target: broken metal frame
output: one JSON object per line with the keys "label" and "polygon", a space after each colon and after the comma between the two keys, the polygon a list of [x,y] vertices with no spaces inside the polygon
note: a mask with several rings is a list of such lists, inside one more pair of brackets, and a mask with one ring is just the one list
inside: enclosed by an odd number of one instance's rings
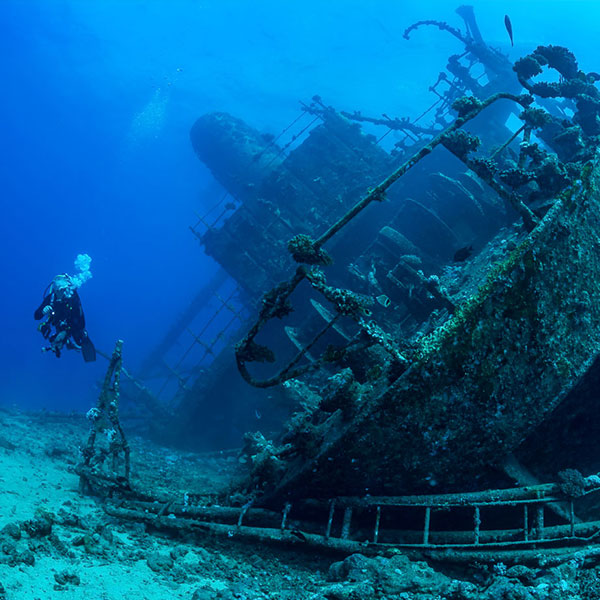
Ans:
{"label": "broken metal frame", "polygon": [[[366,122],[387,127],[387,131],[378,138],[376,143],[378,144],[393,131],[399,131],[404,133],[404,138],[398,141],[395,145],[405,149],[407,140],[414,144],[421,142],[424,136],[435,137],[442,129],[434,124],[439,123],[448,115],[453,101],[461,96],[466,94],[468,90],[465,86],[459,87],[456,83],[460,80],[456,75],[451,82],[442,70],[437,81],[428,89],[438,97],[432,104],[413,120],[408,117],[391,117],[384,113],[380,118],[365,116],[359,111],[350,112],[346,111],[340,111],[341,115],[355,122]],[[437,107],[436,116],[432,125],[425,127],[417,124],[420,120]],[[449,87],[446,93],[442,94],[435,89],[441,82],[445,82]],[[473,62],[466,69],[470,71],[475,64],[484,64]],[[466,51],[457,58],[461,59],[470,53]],[[476,78],[477,80],[485,75],[485,71]],[[450,95],[450,91],[455,91],[454,96]]]}
{"label": "broken metal frame", "polygon": [[[499,92],[483,101],[476,101],[469,108],[458,116],[452,124],[421,148],[379,184],[373,188],[344,215],[333,224],[316,240],[310,240],[311,254],[319,257],[323,245],[374,201],[384,201],[387,189],[422,159],[428,155],[440,144],[452,149],[448,142],[451,134],[476,117],[487,107],[499,100],[506,99],[514,102],[526,109],[533,101],[533,97],[527,94],[521,95]],[[313,363],[295,369],[291,368],[298,362],[296,357],[274,376],[267,379],[260,380],[252,377],[245,363],[255,361],[256,349],[266,350],[257,344],[254,339],[267,322],[276,317],[281,317],[289,297],[299,284],[306,278],[316,288],[311,281],[311,272],[304,266],[299,266],[291,279],[279,285],[270,292],[275,295],[267,304],[263,299],[263,306],[258,319],[247,334],[236,346],[236,361],[241,375],[247,382],[256,387],[269,387],[319,368],[327,361],[324,357]],[[490,177],[484,180],[505,200],[510,203],[521,217],[528,231],[532,231],[539,220],[516,194],[507,192]],[[380,343],[389,338],[378,328],[361,317],[356,320],[362,331],[372,343]],[[471,170],[474,165],[469,159],[454,152]],[[482,178],[481,172],[474,171]],[[308,344],[313,345],[314,341]]]}
{"label": "broken metal frame", "polygon": [[206,211],[205,211],[203,215],[197,215],[197,221],[194,225],[190,225],[189,228],[194,235],[200,240],[202,239],[202,234],[198,232],[198,227],[202,224],[205,228],[207,230],[211,229],[217,226],[226,213],[233,209],[226,203],[224,208],[214,220],[210,224],[208,221],[208,217],[226,201],[230,196],[233,201],[239,203],[239,200],[232,195],[230,191],[226,191],[215,204]]}
{"label": "broken metal frame", "polygon": [[[228,538],[241,539],[288,545],[306,549],[349,554],[355,552],[374,555],[400,551],[408,555],[441,559],[447,562],[476,560],[480,562],[530,563],[539,560],[539,549],[544,548],[544,560],[561,562],[570,559],[576,550],[586,560],[596,563],[600,557],[600,521],[578,522],[573,507],[574,499],[557,483],[464,493],[389,497],[339,497],[328,500],[302,500],[296,504],[296,514],[320,513],[323,518],[316,521],[303,521],[291,516],[293,505],[287,501],[280,512],[247,504],[241,507],[209,506],[191,503],[186,499],[155,495],[148,491],[135,489],[119,478],[102,473],[86,471],[91,491],[100,492],[111,499],[103,504],[105,511],[116,518],[143,522],[153,528],[178,532],[224,535]],[[482,509],[522,508],[522,521],[518,528],[494,530],[482,529]],[[430,517],[436,511],[472,510],[473,526],[471,530],[433,530]],[[563,501],[568,501],[570,508],[568,522],[563,525],[544,526],[544,508]],[[422,529],[395,530],[393,516],[413,509],[423,509]],[[600,476],[592,475],[583,479],[578,498],[600,492]],[[336,509],[343,509],[343,518],[335,526],[338,535],[332,535]],[[370,536],[366,533],[365,519],[370,515],[373,520]],[[360,522],[353,532],[352,523],[358,513]],[[388,540],[380,541],[383,533]]]}
{"label": "broken metal frame", "polygon": [[[466,538],[460,545],[466,547],[472,546],[525,545],[542,542],[546,543],[557,542],[566,538],[587,541],[596,536],[600,536],[600,521],[583,523],[575,516],[574,498],[567,495],[559,484],[540,484],[536,485],[475,492],[414,496],[380,497],[353,497],[337,498],[329,503],[329,513],[326,537],[330,531],[336,507],[343,508],[344,512],[341,538],[349,538],[353,510],[376,509],[376,514],[373,533],[373,543],[378,542],[382,510],[422,507],[424,511],[421,545],[439,548],[458,545],[445,538],[452,539],[452,533],[440,531],[442,542],[431,542],[431,515],[436,510],[469,509],[473,510],[473,528],[471,532],[459,532],[458,537]],[[489,532],[481,529],[481,509],[489,507],[500,508],[523,507],[521,528]],[[556,526],[548,528],[544,526],[544,506],[566,502],[569,509],[564,517],[569,521],[567,526]],[[600,491],[600,479],[596,474],[582,480],[582,491],[578,498]],[[530,507],[535,509],[533,522],[530,518]],[[582,536],[591,529],[595,530],[592,535]]]}
{"label": "broken metal frame", "polygon": [[[215,291],[213,295],[219,302],[219,306],[204,324],[199,333],[195,334],[188,328],[185,330],[192,336],[192,342],[187,348],[173,367],[166,366],[177,378],[180,382],[180,387],[186,390],[187,379],[177,374],[177,370],[195,346],[200,345],[204,350],[201,357],[196,362],[196,369],[209,354],[214,355],[213,350],[219,340],[225,339],[225,333],[233,324],[237,319],[242,325],[244,321],[241,316],[240,311],[231,306],[230,301],[239,293],[240,288],[236,287],[225,300]],[[210,341],[205,342],[201,339],[204,334],[224,309],[229,310],[233,315],[231,318]],[[163,393],[169,383],[170,377],[167,376],[162,386],[156,395],[157,399]]]}
{"label": "broken metal frame", "polygon": [[[437,96],[437,100],[420,115],[411,121],[407,118],[392,118],[385,114],[380,118],[365,117],[358,110],[353,113],[342,111],[342,115],[351,120],[362,122],[370,122],[376,125],[383,125],[389,128],[377,141],[377,145],[393,130],[403,131],[406,136],[395,145],[405,149],[407,140],[416,143],[422,140],[423,135],[434,135],[441,130],[432,126],[428,128],[417,125],[418,121],[437,106],[436,115],[434,123],[442,123],[449,112],[453,101],[462,96],[468,95],[469,87],[461,84],[461,79],[448,65],[446,68],[454,78],[450,80],[444,71],[440,72],[437,80],[428,90]],[[410,39],[411,32],[423,26],[435,26],[442,31],[446,31],[460,41],[465,47],[464,52],[454,57],[457,64],[462,59],[470,55],[471,60],[465,68],[465,74],[469,76],[471,71],[475,64],[483,65],[484,71],[472,80],[478,82],[484,75],[489,77],[488,70],[498,71],[498,61],[500,53],[485,44],[480,32],[471,7],[465,6],[458,10],[458,14],[462,17],[466,27],[466,34],[444,22],[436,20],[424,20],[414,23],[404,31],[403,36],[406,40]],[[443,82],[448,85],[448,90],[444,93],[440,93],[436,88]]]}
{"label": "broken metal frame", "polygon": [[451,26],[444,22],[437,20],[421,20],[411,25],[404,31],[403,35],[404,39],[409,40],[411,31],[415,30],[424,25],[428,26],[432,25],[443,31],[446,31],[461,41],[465,46],[469,46],[474,40],[468,38],[463,35],[461,31]]}
{"label": "broken metal frame", "polygon": [[[243,314],[244,306],[238,308],[230,303],[240,287],[236,288],[225,298],[221,297],[218,290],[229,278],[225,271],[220,269],[192,301],[187,309],[174,324],[156,348],[148,356],[142,365],[140,378],[135,377],[122,365],[121,372],[134,385],[134,391],[127,388],[122,391],[131,402],[127,405],[143,405],[145,413],[150,413],[155,420],[164,420],[172,416],[178,393],[166,403],[160,402],[159,398],[174,377],[179,383],[178,391],[189,389],[188,384],[190,378],[197,374],[200,366],[208,355],[214,355],[215,346],[221,341],[228,344],[235,334],[231,329],[237,319],[242,325],[245,321]],[[190,324],[197,316],[201,308],[205,306],[208,299],[214,296],[220,304],[215,312],[202,327],[199,333],[195,334],[190,328]],[[172,368],[163,358],[170,349],[187,331],[194,340]],[[211,339],[205,340],[201,337],[225,308],[233,315]],[[179,368],[182,362],[196,345],[203,347],[203,354],[195,364],[183,371]],[[158,393],[151,391],[143,381],[154,380],[163,380]],[[99,355],[103,356],[110,364],[111,356],[98,350]],[[125,415],[127,419],[140,417],[132,413]],[[162,368],[158,373],[154,372],[159,364]]]}
{"label": "broken metal frame", "polygon": [[[451,81],[443,70],[438,76],[437,80],[428,90],[438,97],[429,107],[413,120],[407,117],[401,118],[391,118],[386,114],[382,114],[382,118],[375,118],[362,115],[359,111],[350,112],[346,111],[341,111],[342,116],[357,122],[366,122],[387,127],[387,131],[378,138],[376,143],[378,144],[393,131],[402,131],[405,137],[397,142],[395,146],[406,149],[406,140],[410,140],[413,144],[421,141],[426,134],[432,137],[442,130],[434,126],[443,122],[449,113],[453,101],[460,97],[468,94],[469,90],[468,86],[460,84],[460,78],[450,70],[453,80]],[[448,31],[456,37],[465,45],[466,49],[462,54],[456,56],[457,61],[471,54],[472,60],[465,68],[468,75],[476,64],[481,65],[484,69],[482,73],[474,77],[474,81],[478,81],[483,77],[488,75],[486,71],[486,64],[483,60],[479,46],[475,48],[473,45],[476,40],[466,38],[457,30],[442,22],[436,21],[421,21],[408,28],[404,33],[405,39],[409,39],[409,32],[423,25],[436,25],[442,30]],[[437,107],[434,123],[428,127],[418,125],[419,120]],[[445,93],[441,93],[436,89],[443,82],[449,86]],[[490,58],[488,53],[486,58]]]}
{"label": "broken metal frame", "polygon": [[[93,473],[102,469],[107,458],[111,459],[111,470],[117,479],[124,480],[128,485],[130,474],[130,448],[120,423],[119,415],[120,379],[122,368],[122,353],[123,341],[118,339],[107,369],[97,406],[89,411],[87,416],[91,423],[90,430],[86,446],[82,449],[83,462],[80,466],[80,489],[86,491],[89,487],[89,478],[84,473]],[[98,435],[103,433],[107,435],[108,448],[99,448],[96,444]],[[120,455],[123,459],[123,475],[118,476]]]}
{"label": "broken metal frame", "polygon": [[[266,151],[277,143],[278,140],[283,136],[307,114],[313,117],[308,124],[302,126],[300,130],[290,136],[291,137],[278,151],[264,167],[267,168],[279,157],[285,154],[289,148],[321,118],[308,108],[305,104],[301,103],[301,114],[294,119],[257,154],[251,159],[254,161],[259,161]],[[227,213],[234,209],[226,205],[222,211],[210,223],[208,217],[218,208],[223,204],[227,198],[231,198],[237,204],[236,208],[244,208],[245,204],[228,191],[226,191],[216,204],[215,204],[202,215],[197,215],[197,221],[194,225],[190,225],[189,228],[194,235],[202,243],[203,236],[206,231],[214,229],[220,224]],[[199,232],[199,226],[204,225],[205,232]]]}

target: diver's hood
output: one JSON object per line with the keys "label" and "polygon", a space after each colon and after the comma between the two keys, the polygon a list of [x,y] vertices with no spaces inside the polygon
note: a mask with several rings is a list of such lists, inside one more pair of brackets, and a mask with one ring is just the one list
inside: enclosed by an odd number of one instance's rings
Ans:
{"label": "diver's hood", "polygon": [[54,279],[51,285],[51,290],[57,297],[62,298],[70,298],[73,294],[76,288],[71,279],[69,275],[65,273],[66,274],[57,275]]}

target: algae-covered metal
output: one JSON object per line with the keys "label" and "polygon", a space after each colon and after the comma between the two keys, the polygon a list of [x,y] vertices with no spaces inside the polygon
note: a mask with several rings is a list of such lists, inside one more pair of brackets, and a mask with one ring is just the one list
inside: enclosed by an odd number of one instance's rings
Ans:
{"label": "algae-covered metal", "polygon": [[[509,68],[506,60],[467,40],[465,50],[482,63],[491,80],[482,88],[460,68],[429,129],[403,119],[369,118],[359,113],[340,113],[317,98],[302,110],[319,121],[296,147],[277,146],[234,118],[222,114],[204,116],[192,130],[196,149],[218,179],[238,196],[227,221],[200,237],[208,250],[253,298],[259,315],[235,349],[240,375],[258,389],[273,386],[296,402],[297,410],[271,442],[260,433],[246,435],[246,453],[252,468],[243,490],[259,494],[265,503],[297,496],[330,497],[336,494],[392,494],[473,489],[548,418],[588,368],[600,349],[598,238],[599,208],[596,116],[600,114],[600,97],[594,74],[580,71],[574,56],[565,47],[541,46]],[[385,126],[414,137],[390,149],[360,129],[356,121]],[[214,139],[223,153],[230,145],[234,163],[251,170],[246,187],[222,157],[216,162],[204,151]],[[546,67],[560,75],[559,84],[535,81]],[[511,111],[522,123],[508,128],[506,118]],[[453,263],[461,248],[470,248],[464,261]],[[513,93],[519,83],[527,93]]]}
{"label": "algae-covered metal", "polygon": [[[471,96],[458,99],[452,105],[458,116],[449,126],[420,147],[358,203],[317,238],[303,237],[304,254],[294,260],[312,264],[324,244],[373,200],[379,200],[410,169],[441,144],[512,208],[522,222],[498,233],[479,254],[491,258],[495,247],[505,249],[493,262],[478,261],[468,284],[448,294],[453,279],[441,264],[431,277],[416,274],[412,280],[439,304],[424,319],[415,313],[412,327],[380,312],[382,327],[365,317],[364,307],[354,292],[329,286],[318,268],[300,267],[288,282],[277,287],[264,305],[257,322],[237,347],[238,364],[244,377],[256,385],[273,385],[329,363],[347,368],[319,389],[320,401],[289,421],[277,445],[254,439],[249,452],[256,467],[249,483],[265,494],[265,501],[296,495],[328,496],[333,489],[338,493],[404,493],[409,490],[476,488],[483,472],[499,465],[554,411],[595,359],[600,348],[598,235],[599,217],[597,142],[590,112],[600,111],[600,96],[592,77],[578,70],[576,59],[565,47],[540,47],[513,66],[522,84],[533,96],[498,92],[485,100]],[[338,316],[353,317],[358,329],[348,344],[325,350],[322,356],[299,369],[302,351],[276,376],[259,380],[250,375],[246,363],[266,356],[267,349],[254,341],[267,321],[284,316],[277,312],[304,278],[331,303]],[[519,107],[523,126],[498,147],[466,130],[465,124],[485,118],[487,107],[508,101]],[[371,290],[371,274],[378,283],[384,268],[376,247],[371,246],[362,265],[372,265],[363,290]],[[560,84],[532,83],[531,79],[542,72],[545,64],[562,75]],[[400,256],[385,278],[408,281],[405,257]],[[574,109],[571,117],[558,119],[561,108],[547,99],[561,96]],[[523,138],[512,158],[500,155],[521,133]],[[323,333],[319,332],[304,347],[311,350]],[[362,340],[364,345],[357,350],[352,344]]]}
{"label": "algae-covered metal", "polygon": [[590,365],[600,350],[600,202],[598,166],[593,168],[574,189],[559,199],[540,225],[519,244],[505,261],[493,267],[479,293],[464,304],[448,322],[420,341],[417,361],[386,390],[363,394],[351,419],[342,424],[334,413],[329,421],[313,429],[315,455],[288,461],[282,480],[275,486],[276,495],[299,492],[317,495],[336,490],[340,493],[394,493],[407,489],[422,489],[439,484],[444,488],[469,485],[485,466],[497,464],[551,413]]}

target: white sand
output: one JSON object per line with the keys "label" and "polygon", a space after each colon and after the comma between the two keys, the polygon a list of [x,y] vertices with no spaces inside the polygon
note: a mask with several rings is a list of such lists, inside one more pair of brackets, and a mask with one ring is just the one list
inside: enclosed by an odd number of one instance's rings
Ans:
{"label": "white sand", "polygon": [[[21,552],[30,548],[35,558],[35,564],[11,566],[5,562],[9,555],[0,548],[0,583],[5,587],[7,600],[72,600],[140,600],[191,599],[198,588],[212,589],[211,597],[259,599],[264,598],[303,598],[306,590],[312,587],[313,575],[300,561],[295,565],[279,563],[273,552],[214,540],[186,544],[179,541],[146,533],[142,526],[115,522],[106,515],[97,500],[81,495],[78,490],[78,478],[73,469],[79,458],[78,448],[86,442],[87,425],[81,418],[57,423],[40,416],[0,412],[0,532],[7,524],[20,524],[36,516],[36,511],[43,510],[57,516],[50,537],[31,538],[26,534],[17,542],[5,534],[0,536],[0,544],[11,543]],[[177,493],[203,486],[210,492],[227,480],[227,469],[216,460],[200,461],[188,453],[179,453],[137,440],[132,440],[133,469],[164,489]],[[174,565],[156,573],[148,566],[147,559],[155,552],[167,555],[177,547]],[[66,571],[76,574],[81,582],[58,586],[54,575]],[[88,535],[88,547],[72,543]]]}

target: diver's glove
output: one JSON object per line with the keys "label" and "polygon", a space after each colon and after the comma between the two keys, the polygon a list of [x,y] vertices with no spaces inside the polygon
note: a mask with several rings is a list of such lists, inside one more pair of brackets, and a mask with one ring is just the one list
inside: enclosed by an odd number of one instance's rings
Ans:
{"label": "diver's glove", "polygon": [[53,312],[52,306],[50,305],[48,305],[43,308],[43,315],[47,315]]}

